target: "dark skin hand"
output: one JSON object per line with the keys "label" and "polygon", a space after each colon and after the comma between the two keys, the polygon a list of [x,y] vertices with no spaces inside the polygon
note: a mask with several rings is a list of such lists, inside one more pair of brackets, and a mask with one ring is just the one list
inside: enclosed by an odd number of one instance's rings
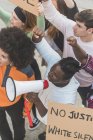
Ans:
{"label": "dark skin hand", "polygon": [[29,101],[34,103],[38,111],[42,118],[43,117],[46,115],[47,111],[47,109],[46,109],[41,101],[38,96],[38,93],[28,93],[26,97],[28,101]]}
{"label": "dark skin hand", "polygon": [[86,52],[77,44],[77,41],[75,37],[73,36],[69,37],[67,40],[69,45],[71,45],[75,54],[75,55],[78,60],[79,61],[80,61],[82,65],[85,65],[87,61],[88,56]]}
{"label": "dark skin hand", "polygon": [[73,47],[77,46],[78,45],[77,42],[76,38],[72,36],[68,38],[67,37],[68,44],[72,46]]}
{"label": "dark skin hand", "polygon": [[32,42],[33,41],[35,43],[39,43],[41,41],[45,34],[44,31],[43,31],[36,26],[35,26],[33,30]]}

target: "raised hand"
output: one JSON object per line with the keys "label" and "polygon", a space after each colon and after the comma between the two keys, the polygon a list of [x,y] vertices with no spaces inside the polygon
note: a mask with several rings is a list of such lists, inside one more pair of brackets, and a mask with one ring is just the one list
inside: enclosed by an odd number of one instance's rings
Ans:
{"label": "raised hand", "polygon": [[37,8],[39,15],[44,15],[44,10],[43,6],[41,2],[40,1],[37,5]]}
{"label": "raised hand", "polygon": [[43,2],[44,1],[45,2],[50,0],[39,0],[39,2]]}
{"label": "raised hand", "polygon": [[43,31],[37,27],[34,27],[33,32],[32,41],[35,43],[39,43],[42,39],[44,36],[44,31]]}
{"label": "raised hand", "polygon": [[77,45],[77,41],[75,37],[73,36],[72,36],[68,38],[67,39],[68,44],[72,46],[72,47],[76,47]]}

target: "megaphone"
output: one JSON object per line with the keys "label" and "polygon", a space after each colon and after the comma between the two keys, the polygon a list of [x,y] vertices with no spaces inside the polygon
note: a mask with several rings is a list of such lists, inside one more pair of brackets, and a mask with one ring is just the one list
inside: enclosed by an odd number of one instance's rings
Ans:
{"label": "megaphone", "polygon": [[9,100],[9,101],[13,102],[18,95],[19,97],[19,95],[31,92],[35,92],[36,93],[41,92],[39,91],[47,88],[48,88],[49,84],[48,86],[48,81],[46,80],[42,80],[28,81],[19,81],[13,80],[13,78],[12,77],[8,77],[6,81],[6,88],[5,86],[6,90],[6,93]]}

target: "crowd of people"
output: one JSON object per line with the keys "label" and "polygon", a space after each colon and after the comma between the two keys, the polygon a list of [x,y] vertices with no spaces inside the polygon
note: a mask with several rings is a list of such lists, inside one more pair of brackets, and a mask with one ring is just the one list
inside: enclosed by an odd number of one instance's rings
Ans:
{"label": "crowd of people", "polygon": [[[24,140],[25,136],[25,120],[24,116],[27,116],[26,111],[24,104],[25,100],[28,102],[29,110],[33,115],[33,125],[28,128],[35,131],[37,127],[39,127],[40,121],[47,127],[47,120],[48,102],[53,101],[59,103],[70,104],[75,105],[77,98],[77,94],[79,94],[81,98],[84,107],[93,108],[93,91],[92,87],[93,81],[93,57],[92,53],[93,49],[93,9],[87,9],[79,12],[76,2],[73,0],[43,0],[38,3],[37,7],[39,14],[38,18],[32,14],[17,6],[14,10],[12,14],[9,13],[0,7],[0,19],[6,24],[6,28],[1,29],[0,34],[0,97],[0,135],[3,140]],[[10,76],[15,80],[23,81],[38,80],[42,80],[42,74],[39,67],[34,53],[35,48],[41,56],[45,66],[46,64],[46,71],[43,79],[47,79],[49,84],[48,88],[38,93],[26,93],[23,97],[23,95],[19,96],[12,102],[9,101],[6,95],[5,85],[7,77]],[[11,119],[13,127],[14,137],[12,133],[6,118],[6,112],[8,113]],[[46,140],[46,132],[38,135],[38,140]],[[43,11],[41,10],[43,6]]]}

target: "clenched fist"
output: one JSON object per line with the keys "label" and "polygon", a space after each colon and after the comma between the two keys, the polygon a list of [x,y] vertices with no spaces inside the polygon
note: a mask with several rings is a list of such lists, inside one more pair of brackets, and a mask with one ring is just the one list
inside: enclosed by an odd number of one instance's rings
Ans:
{"label": "clenched fist", "polygon": [[67,40],[68,44],[72,46],[73,47],[77,46],[78,45],[77,42],[76,38],[73,36],[69,37]]}

